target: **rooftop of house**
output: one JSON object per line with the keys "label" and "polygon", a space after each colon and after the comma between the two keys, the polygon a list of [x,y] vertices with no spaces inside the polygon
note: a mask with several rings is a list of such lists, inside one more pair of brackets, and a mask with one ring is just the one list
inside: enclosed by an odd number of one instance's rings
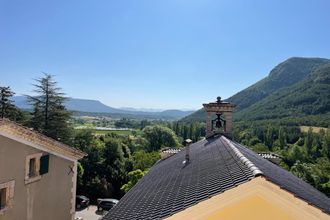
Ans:
{"label": "rooftop of house", "polygon": [[155,164],[152,168],[120,201],[103,219],[159,219],[168,217],[200,202],[246,182],[258,176],[262,176],[280,187],[327,213],[330,213],[330,199],[325,195],[289,172],[263,158],[246,147],[230,140],[223,136],[219,135],[195,143],[190,145],[189,162],[184,164],[186,151],[181,151],[170,157]]}
{"label": "rooftop of house", "polygon": [[0,118],[0,135],[7,137],[26,144],[37,148],[42,147],[46,152],[53,153],[67,156],[69,158],[76,159],[80,159],[87,155],[78,149],[69,146],[65,144],[44,135],[32,129],[28,128],[9,120],[4,118]]}

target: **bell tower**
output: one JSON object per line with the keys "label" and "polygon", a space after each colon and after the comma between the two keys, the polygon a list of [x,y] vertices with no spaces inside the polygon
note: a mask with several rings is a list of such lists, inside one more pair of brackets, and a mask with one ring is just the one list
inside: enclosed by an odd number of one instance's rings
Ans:
{"label": "bell tower", "polygon": [[235,107],[235,105],[228,102],[221,101],[221,97],[217,97],[217,101],[206,104],[203,104],[204,108],[206,112],[206,139],[214,134],[221,134],[225,135],[230,138],[232,137],[232,113]]}

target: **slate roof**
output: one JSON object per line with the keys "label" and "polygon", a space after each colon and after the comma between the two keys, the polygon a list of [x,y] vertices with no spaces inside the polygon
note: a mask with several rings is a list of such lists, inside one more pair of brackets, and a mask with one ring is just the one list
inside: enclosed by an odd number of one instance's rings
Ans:
{"label": "slate roof", "polygon": [[295,176],[258,155],[240,144],[231,141],[223,136],[218,136],[209,138],[190,145],[190,162],[185,164],[183,162],[185,159],[185,151],[182,151],[170,157],[155,164],[149,172],[137,183],[103,219],[105,220],[116,219],[160,219],[168,217],[200,202],[209,198],[246,182],[260,175],[264,176],[271,181],[326,212],[330,214],[330,200],[329,198]]}

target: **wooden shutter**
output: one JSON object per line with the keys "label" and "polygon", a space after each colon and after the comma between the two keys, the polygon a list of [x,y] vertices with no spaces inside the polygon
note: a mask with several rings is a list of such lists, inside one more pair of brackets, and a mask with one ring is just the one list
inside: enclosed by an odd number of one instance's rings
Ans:
{"label": "wooden shutter", "polygon": [[40,162],[40,175],[44,175],[44,174],[48,173],[49,169],[49,155],[43,155],[42,157],[41,155]]}

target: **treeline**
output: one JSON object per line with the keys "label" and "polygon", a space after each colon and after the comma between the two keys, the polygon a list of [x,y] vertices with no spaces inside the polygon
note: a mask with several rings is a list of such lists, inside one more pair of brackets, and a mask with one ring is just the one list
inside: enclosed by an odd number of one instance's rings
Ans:
{"label": "treeline", "polygon": [[161,125],[161,126],[170,128],[178,136],[179,140],[180,143],[189,138],[195,142],[199,140],[204,137],[205,137],[205,123],[198,122],[194,122],[174,121],[155,120],[149,121],[151,120],[137,120],[125,118],[121,118],[123,119],[117,120],[114,125],[118,128],[129,128],[141,130],[147,126],[154,125]]}
{"label": "treeline", "polygon": [[94,201],[98,198],[110,197],[113,198],[121,198],[148,170],[156,162],[160,159],[159,149],[169,147],[179,147],[181,146],[175,133],[167,127],[156,125],[145,127],[139,135],[133,136],[128,135],[126,136],[111,133],[101,136],[96,136],[89,130],[82,130],[77,132],[74,138],[74,146],[89,154],[88,156],[82,159],[80,170],[78,177],[78,193],[86,195]]}
{"label": "treeline", "polygon": [[25,112],[15,107],[10,98],[15,94],[9,87],[0,87],[0,116],[17,122],[29,127],[54,139],[75,147],[89,154],[78,163],[78,168],[77,193],[86,195],[95,203],[97,198],[104,198],[106,197],[119,198],[133,186],[156,161],[160,159],[159,149],[168,147],[175,148],[181,146],[179,139],[175,133],[163,122],[159,123],[142,120],[137,124],[133,124],[131,120],[123,119],[118,121],[118,126],[134,126],[141,130],[133,135],[122,136],[111,133],[104,135],[95,135],[89,130],[74,130],[72,124],[70,123],[72,115],[64,106],[65,96],[51,75],[45,74],[44,76],[36,80],[34,86],[34,94],[28,97],[30,105],[33,107],[31,112]]}
{"label": "treeline", "polygon": [[233,132],[234,140],[249,147],[256,152],[272,152],[276,153],[282,157],[282,161],[280,165],[327,195],[330,196],[330,127],[322,129],[317,133],[313,132],[311,127],[307,132],[302,132],[299,126],[290,126],[276,125],[264,122],[264,123],[236,123]]}

